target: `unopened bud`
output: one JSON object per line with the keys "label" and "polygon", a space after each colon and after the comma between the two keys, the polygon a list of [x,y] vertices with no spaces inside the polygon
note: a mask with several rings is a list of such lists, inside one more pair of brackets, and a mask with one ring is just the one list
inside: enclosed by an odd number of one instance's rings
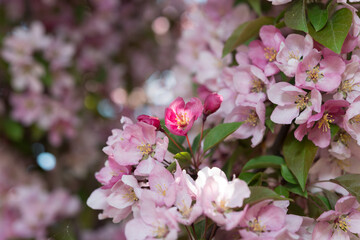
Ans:
{"label": "unopened bud", "polygon": [[137,118],[137,119],[139,122],[143,122],[153,126],[157,129],[155,130],[159,130],[161,129],[160,120],[158,118],[146,115],[139,115]]}
{"label": "unopened bud", "polygon": [[203,113],[206,117],[207,116],[217,111],[220,107],[223,100],[223,97],[220,95],[216,93],[210,93],[206,98],[204,104],[204,109]]}

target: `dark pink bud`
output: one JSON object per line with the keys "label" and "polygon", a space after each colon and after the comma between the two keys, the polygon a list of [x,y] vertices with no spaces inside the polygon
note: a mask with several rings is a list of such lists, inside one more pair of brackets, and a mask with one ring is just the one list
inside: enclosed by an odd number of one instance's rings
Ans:
{"label": "dark pink bud", "polygon": [[160,124],[160,120],[158,118],[146,115],[139,115],[137,118],[137,119],[139,122],[143,122],[153,126],[157,129],[155,130],[160,130],[161,126]]}
{"label": "dark pink bud", "polygon": [[220,95],[216,93],[210,93],[206,98],[204,104],[204,109],[203,113],[206,117],[207,116],[217,111],[220,107],[223,100],[223,97]]}

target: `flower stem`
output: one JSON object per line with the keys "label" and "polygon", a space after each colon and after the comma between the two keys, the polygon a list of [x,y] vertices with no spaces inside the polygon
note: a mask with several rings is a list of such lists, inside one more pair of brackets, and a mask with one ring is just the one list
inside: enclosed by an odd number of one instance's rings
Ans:
{"label": "flower stem", "polygon": [[185,228],[188,234],[190,240],[193,240],[193,237],[191,233],[190,232],[190,231],[186,225]]}
{"label": "flower stem", "polygon": [[204,233],[202,239],[206,239],[206,235],[208,224],[208,219],[206,216],[205,221],[205,226]]}
{"label": "flower stem", "polygon": [[163,131],[163,132],[176,146],[180,151],[184,151],[183,150],[176,142],[166,131]]}
{"label": "flower stem", "polygon": [[197,238],[195,228],[193,223],[191,226],[192,227],[194,239],[197,240]]}

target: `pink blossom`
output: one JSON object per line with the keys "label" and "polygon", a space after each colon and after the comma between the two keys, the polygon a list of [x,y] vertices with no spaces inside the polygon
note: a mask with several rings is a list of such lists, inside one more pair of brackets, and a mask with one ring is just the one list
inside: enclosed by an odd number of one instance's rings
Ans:
{"label": "pink blossom", "polygon": [[240,225],[243,229],[239,231],[240,235],[245,239],[258,240],[264,239],[268,240],[283,239],[298,239],[299,236],[295,233],[299,230],[302,223],[302,217],[290,214],[291,215],[286,214],[287,210],[287,206],[289,205],[288,201],[280,202],[272,202],[267,200],[256,204],[248,209],[244,218],[240,223]]}
{"label": "pink blossom", "polygon": [[315,227],[312,235],[313,239],[351,239],[355,237],[354,234],[360,234],[360,212],[358,211],[359,205],[355,197],[351,196],[345,196],[338,200],[335,206],[335,210],[331,210],[323,213],[319,216],[317,220],[318,222]]}
{"label": "pink blossom", "polygon": [[304,136],[308,133],[308,139],[312,141],[317,146],[321,148],[325,148],[325,147],[329,146],[331,138],[330,124],[339,124],[342,122],[342,118],[345,113],[344,108],[348,107],[349,103],[343,100],[327,100],[321,108],[321,111],[317,114],[313,115],[309,118],[307,122],[299,126],[294,133],[296,138],[301,141]]}
{"label": "pink blossom", "polygon": [[341,57],[334,54],[328,55],[324,55],[322,60],[321,57],[321,53],[314,49],[314,50],[305,57],[302,62],[299,63],[295,77],[295,82],[297,87],[305,88],[310,90],[315,88],[320,91],[330,92],[338,88],[341,82],[341,76],[345,70],[345,64]]}
{"label": "pink blossom", "polygon": [[77,119],[73,118],[68,118],[70,119],[58,119],[50,128],[48,138],[49,136],[49,142],[54,146],[59,146],[62,142],[63,138],[70,139],[74,138],[76,134],[75,126],[76,122]]}
{"label": "pink blossom", "polygon": [[204,102],[204,107],[203,112],[205,116],[207,116],[217,111],[220,107],[223,100],[223,97],[220,95],[216,93],[210,93],[206,98]]}
{"label": "pink blossom", "polygon": [[185,104],[184,100],[180,97],[175,99],[165,111],[165,124],[168,129],[172,133],[176,135],[180,135],[185,136],[192,126],[195,120],[202,114],[203,108],[201,101],[197,98],[192,98],[189,102]]}
{"label": "pink blossom", "polygon": [[266,127],[265,126],[265,106],[263,102],[256,103],[244,103],[234,108],[230,114],[226,116],[224,122],[244,122],[232,135],[233,136],[240,139],[244,139],[248,138],[252,135],[251,143],[252,141],[252,147],[258,145],[261,141],[264,135]]}
{"label": "pink blossom", "polygon": [[358,57],[353,57],[351,61],[347,64],[344,72],[342,76],[342,80],[336,94],[334,94],[334,99],[345,99],[349,102],[352,103],[359,95],[360,97],[360,68],[359,70],[360,65]]}
{"label": "pink blossom", "polygon": [[358,97],[349,107],[344,117],[344,128],[357,142],[359,146],[360,144],[360,97]]}
{"label": "pink blossom", "polygon": [[126,239],[133,240],[137,240],[154,239],[159,238],[169,240],[173,240],[177,239],[177,233],[179,229],[178,225],[174,216],[175,214],[175,209],[168,209],[164,207],[156,207],[155,203],[148,199],[143,199],[140,203],[140,210],[135,214],[134,212],[134,218],[127,223],[125,227],[125,231]]}
{"label": "pink blossom", "polygon": [[131,168],[130,166],[123,166],[118,164],[113,158],[114,157],[109,157],[107,161],[105,162],[105,166],[98,172],[94,174],[96,178],[100,183],[105,185],[101,188],[106,189],[112,188],[114,184],[121,180],[122,176],[130,174]]}
{"label": "pink blossom", "polygon": [[286,37],[285,41],[281,43],[279,52],[276,57],[276,62],[275,62],[278,67],[286,76],[290,77],[294,77],[298,66],[302,59],[310,53],[313,48],[313,41],[310,35],[303,36],[298,34],[291,34]]}
{"label": "pink blossom", "polygon": [[263,70],[266,76],[271,76],[279,72],[279,70],[275,63],[278,52],[279,52],[281,43],[285,40],[280,31],[275,27],[271,25],[266,25],[261,28],[259,33],[261,41],[259,40],[252,41],[249,45],[249,57],[253,64],[257,66]]}
{"label": "pink blossom", "polygon": [[296,118],[295,123],[298,124],[302,124],[306,122],[312,114],[313,111],[320,112],[322,98],[321,94],[318,90],[314,89],[308,93],[305,91],[286,82],[279,82],[270,87],[267,92],[269,100],[274,103],[278,105],[272,113],[270,117],[273,122],[280,124],[291,124],[294,118]]}
{"label": "pink blossom", "polygon": [[37,121],[40,117],[41,113],[42,100],[40,95],[34,94],[18,94],[16,95],[12,95],[10,99],[10,103],[11,103],[13,109],[11,114],[12,118],[18,121],[19,121],[25,125],[28,126],[32,124]]}
{"label": "pink blossom", "polygon": [[27,63],[19,65],[11,65],[11,72],[13,76],[12,81],[11,83],[14,89],[22,91],[28,89],[32,92],[38,93],[43,91],[43,86],[40,80],[40,79],[43,75],[45,72],[42,66],[39,64],[35,62],[29,62],[31,63]]}
{"label": "pink blossom", "polygon": [[250,197],[250,190],[245,182],[236,178],[229,182],[223,172],[215,167],[211,169],[206,167],[198,172],[198,178],[195,183],[198,189],[198,194],[197,201],[200,201],[204,214],[221,226],[225,226],[226,230],[229,230],[235,227],[243,217],[246,211],[236,211],[235,209],[243,206],[243,199]]}
{"label": "pink blossom", "polygon": [[137,119],[139,122],[143,122],[153,126],[158,130],[161,128],[160,121],[158,118],[146,115],[141,115],[137,117]]}

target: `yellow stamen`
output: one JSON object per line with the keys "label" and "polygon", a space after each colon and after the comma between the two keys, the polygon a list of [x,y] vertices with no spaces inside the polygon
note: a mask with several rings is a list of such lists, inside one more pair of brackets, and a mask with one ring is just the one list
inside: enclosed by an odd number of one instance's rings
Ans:
{"label": "yellow stamen", "polygon": [[289,55],[288,60],[293,59],[300,60],[299,54],[299,50],[297,50],[295,54],[293,51],[289,52]]}
{"label": "yellow stamen", "polygon": [[178,127],[178,129],[180,129],[184,128],[189,124],[190,120],[187,115],[187,113],[178,113],[176,119],[175,119],[177,123]]}
{"label": "yellow stamen", "polygon": [[347,232],[347,231],[350,226],[346,220],[347,220],[347,217],[344,217],[342,216],[338,218],[335,222],[334,229],[340,229],[345,232]]}
{"label": "yellow stamen", "polygon": [[298,96],[295,101],[295,105],[296,104],[298,109],[301,111],[305,109],[308,105],[309,101],[309,97],[306,95],[298,95]]}
{"label": "yellow stamen", "polygon": [[125,193],[122,197],[126,199],[127,199],[127,200],[132,202],[137,201],[139,200],[136,195],[133,188],[130,188],[128,193]]}
{"label": "yellow stamen", "polygon": [[163,189],[162,186],[159,184],[158,183],[155,187],[158,191],[158,192],[164,196],[166,196],[166,193],[167,189],[164,183],[163,187],[164,187]]}
{"label": "yellow stamen", "polygon": [[255,221],[250,221],[249,223],[249,227],[252,231],[260,233],[261,232],[265,232],[266,227],[264,224],[263,226],[261,225],[259,220],[255,219],[253,220]]}
{"label": "yellow stamen", "polygon": [[334,139],[335,142],[339,142],[346,146],[348,146],[348,143],[351,138],[351,136],[349,134],[342,130],[340,130],[336,135],[334,138]]}
{"label": "yellow stamen", "polygon": [[251,126],[255,127],[257,124],[259,119],[255,111],[253,110],[252,109],[248,116],[246,120],[245,119],[245,123],[249,123]]}
{"label": "yellow stamen", "polygon": [[154,233],[156,239],[157,238],[163,238],[167,235],[169,231],[166,225],[161,225],[163,226],[157,226],[153,233]]}
{"label": "yellow stamen", "polygon": [[330,128],[330,123],[334,122],[334,119],[332,119],[332,116],[327,113],[325,113],[322,118],[318,121],[318,127],[320,130],[321,128],[323,132],[327,132]]}
{"label": "yellow stamen", "polygon": [[351,124],[360,124],[360,114],[359,114],[355,116],[350,119],[349,122]]}
{"label": "yellow stamen", "polygon": [[148,142],[147,144],[143,144],[139,146],[137,146],[137,150],[138,148],[142,154],[145,155],[150,155],[150,152],[151,154],[153,150],[151,145]]}
{"label": "yellow stamen", "polygon": [[184,201],[183,199],[182,202],[183,207],[181,208],[179,208],[179,212],[181,213],[184,218],[189,218],[190,214],[191,214],[192,208],[190,207],[191,208],[187,207],[187,206]]}
{"label": "yellow stamen", "polygon": [[306,81],[314,81],[312,82],[317,83],[319,79],[320,79],[325,76],[323,74],[319,72],[319,66],[316,66],[315,68],[314,66],[312,70],[308,70],[306,71],[307,75],[307,77]]}
{"label": "yellow stamen", "polygon": [[353,79],[349,80],[346,80],[342,82],[341,83],[340,87],[339,87],[338,91],[343,93],[345,98],[347,97],[347,94],[353,91],[354,91],[354,87],[359,86],[360,84],[360,83],[354,83],[355,80]]}
{"label": "yellow stamen", "polygon": [[277,52],[274,48],[270,47],[271,48],[267,47],[265,48],[264,49],[265,53],[264,54],[265,58],[270,62],[272,62],[276,60]]}
{"label": "yellow stamen", "polygon": [[257,79],[253,79],[253,86],[252,84],[251,92],[260,93],[258,92],[263,92],[265,90],[265,86],[264,82],[259,79],[255,78]]}

